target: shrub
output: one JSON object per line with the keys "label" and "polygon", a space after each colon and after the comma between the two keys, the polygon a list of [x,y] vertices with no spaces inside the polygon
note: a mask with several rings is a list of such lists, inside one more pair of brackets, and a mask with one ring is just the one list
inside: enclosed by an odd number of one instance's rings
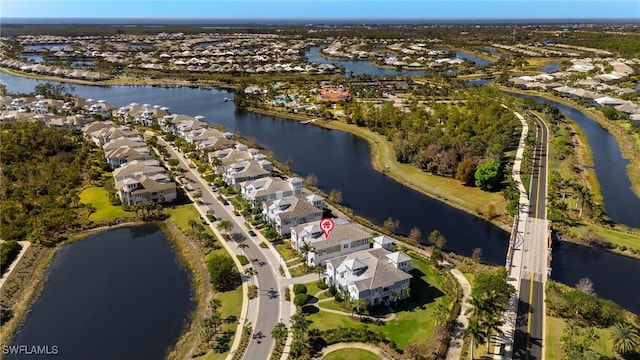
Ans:
{"label": "shrub", "polygon": [[328,291],[331,296],[335,296],[337,293],[337,287],[336,289],[335,285],[331,285],[330,287],[329,285]]}
{"label": "shrub", "polygon": [[294,304],[297,306],[304,306],[308,301],[308,295],[307,295],[304,293],[297,293],[294,298]]}
{"label": "shrub", "polygon": [[256,285],[250,285],[248,289],[248,295],[249,299],[252,299],[257,297],[258,295],[258,289]]}
{"label": "shrub", "polygon": [[291,299],[290,290],[291,289],[287,288],[285,290],[284,298],[285,296],[285,301],[290,301]]}
{"label": "shrub", "polygon": [[307,289],[306,285],[302,284],[295,284],[293,288],[294,294],[305,294],[307,293]]}
{"label": "shrub", "polygon": [[316,286],[321,290],[327,289],[328,285],[322,280],[318,280],[320,281],[317,281]]}

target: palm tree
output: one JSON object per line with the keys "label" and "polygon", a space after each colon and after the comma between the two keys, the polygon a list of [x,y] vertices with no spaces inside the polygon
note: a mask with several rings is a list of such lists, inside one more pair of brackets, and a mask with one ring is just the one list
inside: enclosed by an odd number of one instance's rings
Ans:
{"label": "palm tree", "polygon": [[321,279],[321,275],[324,274],[325,270],[322,266],[317,266],[314,268],[314,272],[317,274],[318,274],[319,282]]}
{"label": "palm tree", "polygon": [[285,341],[288,334],[288,330],[285,324],[281,322],[278,322],[274,327],[271,332],[271,336],[279,343],[281,344]]}
{"label": "palm tree", "polygon": [[197,223],[195,220],[191,219],[188,221],[188,225],[190,226],[192,231],[196,231],[194,230]]}
{"label": "palm tree", "polygon": [[245,254],[244,249],[248,248],[249,246],[249,245],[243,242],[242,243],[238,243],[237,246],[241,251],[244,256]]}
{"label": "palm tree", "polygon": [[465,332],[466,334],[471,336],[470,359],[473,360],[474,358],[474,350],[476,343],[480,343],[480,344],[484,343],[486,334],[478,319],[473,317],[469,320],[469,324]]}
{"label": "palm tree", "polygon": [[492,315],[487,318],[483,323],[487,336],[487,354],[490,350],[491,339],[491,335],[494,331],[498,335],[503,335],[504,333],[500,328],[503,324],[502,318],[498,315]]}
{"label": "palm tree", "polygon": [[397,292],[393,292],[392,297],[393,302],[394,300],[395,307],[397,307],[397,303],[401,298],[401,294]]}
{"label": "palm tree", "polygon": [[252,284],[253,284],[253,276],[257,276],[258,274],[258,273],[255,269],[250,267],[250,268],[245,269],[245,275],[249,277]]}
{"label": "palm tree", "polygon": [[233,225],[230,220],[224,220],[219,223],[218,222],[217,228],[224,231],[226,235],[228,235],[228,231],[232,229],[233,227]]}
{"label": "palm tree", "polygon": [[638,351],[640,347],[640,336],[638,333],[638,329],[627,323],[618,322],[612,327],[610,335],[613,345],[613,349],[616,354],[625,355]]}
{"label": "palm tree", "polygon": [[352,306],[356,313],[360,314],[360,318],[362,318],[362,316],[367,314],[368,312],[369,301],[364,299],[359,298],[354,301],[353,301],[351,306]]}
{"label": "palm tree", "polygon": [[218,312],[221,306],[221,300],[216,298],[214,298],[210,300],[209,304],[213,312]]}
{"label": "palm tree", "polygon": [[291,327],[291,329],[303,339],[304,339],[305,335],[306,332],[309,326],[309,323],[305,317],[306,316],[302,313],[296,313],[290,317]]}
{"label": "palm tree", "polygon": [[410,296],[411,292],[411,288],[410,287],[406,287],[401,290],[401,295],[404,297],[405,303],[406,306],[408,299]]}

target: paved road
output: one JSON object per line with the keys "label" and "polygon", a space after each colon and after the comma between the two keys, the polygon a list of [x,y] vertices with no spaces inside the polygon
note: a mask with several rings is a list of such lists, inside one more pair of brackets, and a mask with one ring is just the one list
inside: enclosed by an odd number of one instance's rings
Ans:
{"label": "paved road", "polygon": [[199,189],[202,193],[202,206],[214,211],[217,220],[230,220],[234,227],[227,232],[231,238],[231,247],[237,248],[237,244],[243,242],[250,246],[243,251],[252,262],[245,267],[253,267],[259,274],[252,279],[245,279],[259,287],[259,297],[249,302],[247,319],[252,319],[253,333],[252,339],[245,353],[244,359],[257,359],[268,358],[275,343],[270,334],[274,326],[283,316],[281,307],[282,299],[278,286],[276,270],[279,262],[269,259],[258,245],[263,240],[248,235],[248,230],[244,225],[244,218],[233,215],[233,207],[229,205],[224,205],[217,200],[217,196],[195,170],[188,167],[187,161],[182,154],[170,145],[162,138],[158,136],[158,143],[166,147],[171,157],[180,160],[180,167],[184,170],[183,175],[196,193]]}
{"label": "paved road", "polygon": [[547,274],[547,248],[548,222],[546,218],[548,130],[543,121],[536,116],[532,116],[536,122],[536,149],[534,153],[534,157],[529,200],[530,205],[522,249],[521,277],[519,291],[519,301],[515,335],[513,359],[542,359],[543,355],[544,304],[544,286]]}

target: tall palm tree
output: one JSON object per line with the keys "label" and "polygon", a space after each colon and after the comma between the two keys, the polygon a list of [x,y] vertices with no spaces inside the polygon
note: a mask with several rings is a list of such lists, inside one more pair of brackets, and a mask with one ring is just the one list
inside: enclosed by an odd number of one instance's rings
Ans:
{"label": "tall palm tree", "polygon": [[623,355],[629,354],[640,350],[640,336],[638,333],[638,329],[627,323],[618,322],[612,327],[610,335],[613,345],[613,349],[615,353]]}
{"label": "tall palm tree", "polygon": [[409,297],[410,297],[411,293],[411,289],[410,287],[406,287],[401,290],[401,294],[405,301],[405,305],[406,305]]}
{"label": "tall palm tree", "polygon": [[253,284],[253,277],[258,275],[258,273],[255,269],[250,267],[250,268],[245,269],[245,275],[249,277],[252,284]]}
{"label": "tall palm tree", "polygon": [[249,246],[249,245],[243,242],[242,243],[238,243],[237,246],[241,251],[244,256],[245,254],[244,249],[248,248]]}
{"label": "tall palm tree", "polygon": [[228,235],[228,231],[232,229],[233,227],[233,222],[232,224],[230,220],[224,220],[219,223],[218,223],[217,227],[220,231],[221,230],[225,231],[225,234]]}
{"label": "tall palm tree", "polygon": [[309,323],[303,313],[296,313],[290,317],[291,327],[291,329],[303,339],[304,339],[305,335],[306,332],[309,327]]}
{"label": "tall palm tree", "polygon": [[394,300],[394,304],[397,308],[397,303],[401,298],[401,294],[398,292],[393,292],[392,297],[393,302]]}
{"label": "tall palm tree", "polygon": [[321,279],[321,275],[325,273],[325,269],[321,266],[317,266],[314,268],[314,272],[319,275],[318,276],[319,282]]}
{"label": "tall palm tree", "polygon": [[466,334],[471,336],[470,359],[473,360],[474,358],[474,349],[477,343],[481,344],[484,343],[486,335],[483,328],[480,323],[479,318],[473,317],[469,320],[469,324],[465,332]]}
{"label": "tall palm tree", "polygon": [[288,334],[288,330],[285,324],[281,322],[278,322],[274,327],[271,332],[271,336],[279,343],[281,344],[285,341]]}
{"label": "tall palm tree", "polygon": [[188,222],[188,224],[191,228],[192,231],[195,231],[195,227],[197,224],[197,222],[195,220],[191,219]]}
{"label": "tall palm tree", "polygon": [[491,339],[491,335],[494,331],[498,335],[503,335],[504,333],[500,328],[504,323],[499,315],[492,315],[487,318],[483,323],[484,328],[486,332],[487,338],[487,354],[490,350]]}

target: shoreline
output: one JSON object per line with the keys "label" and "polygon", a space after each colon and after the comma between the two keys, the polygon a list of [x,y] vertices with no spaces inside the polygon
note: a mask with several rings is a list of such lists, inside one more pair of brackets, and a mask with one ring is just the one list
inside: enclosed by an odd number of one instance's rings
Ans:
{"label": "shoreline", "polygon": [[[489,204],[500,205],[505,201],[499,193],[488,193],[478,189],[464,186],[458,180],[425,173],[409,164],[399,164],[392,155],[393,152],[385,138],[378,134],[372,132],[366,128],[359,128],[354,125],[342,123],[338,121],[329,121],[316,117],[299,114],[287,113],[261,108],[249,107],[245,110],[269,116],[276,116],[297,121],[307,121],[315,119],[311,124],[328,129],[347,132],[364,140],[369,144],[370,152],[370,162],[374,170],[390,177],[395,181],[411,189],[459,210],[487,221],[505,231],[509,232],[511,228],[508,221],[502,222],[494,221],[483,216],[484,208],[478,209],[479,204],[475,204],[463,197],[456,196],[457,190],[468,192],[473,189],[482,197],[481,201],[485,206]],[[441,190],[452,186],[460,188],[448,192]],[[410,174],[407,170],[413,170]],[[440,190],[435,189],[436,185]]]}
{"label": "shoreline", "polygon": [[[188,324],[182,329],[176,343],[170,345],[167,349],[167,359],[180,359],[189,358],[197,341],[196,325],[206,310],[207,298],[212,297],[212,291],[207,291],[206,286],[208,282],[206,271],[202,273],[200,266],[196,262],[200,258],[204,264],[204,256],[200,254],[194,254],[184,235],[170,219],[160,221],[144,222],[140,221],[128,222],[111,226],[103,226],[86,230],[74,235],[53,247],[40,247],[42,252],[33,264],[17,264],[23,269],[31,269],[33,274],[29,280],[22,284],[20,291],[21,293],[12,305],[10,309],[14,311],[14,317],[2,324],[0,331],[0,346],[10,345],[16,333],[26,319],[33,305],[38,299],[48,279],[51,264],[53,259],[62,246],[81,241],[92,235],[118,228],[153,224],[160,229],[174,250],[180,266],[188,270],[191,278],[191,300],[195,305],[188,315]],[[30,250],[36,247],[31,245]]]}
{"label": "shoreline", "polygon": [[[557,102],[574,109],[593,119],[597,123],[613,135],[624,159],[630,161],[626,168],[627,176],[631,183],[633,192],[640,198],[640,159],[633,157],[634,153],[640,153],[640,149],[633,149],[639,146],[625,134],[621,134],[622,129],[614,125],[609,121],[605,119],[603,115],[593,108],[587,108],[570,100],[551,94],[534,90],[527,91],[509,87],[499,86],[500,90],[516,93],[523,95],[532,95],[541,97],[551,101]],[[576,123],[571,119],[572,123]],[[591,163],[594,160],[590,159]],[[633,151],[638,150],[638,152]]]}

